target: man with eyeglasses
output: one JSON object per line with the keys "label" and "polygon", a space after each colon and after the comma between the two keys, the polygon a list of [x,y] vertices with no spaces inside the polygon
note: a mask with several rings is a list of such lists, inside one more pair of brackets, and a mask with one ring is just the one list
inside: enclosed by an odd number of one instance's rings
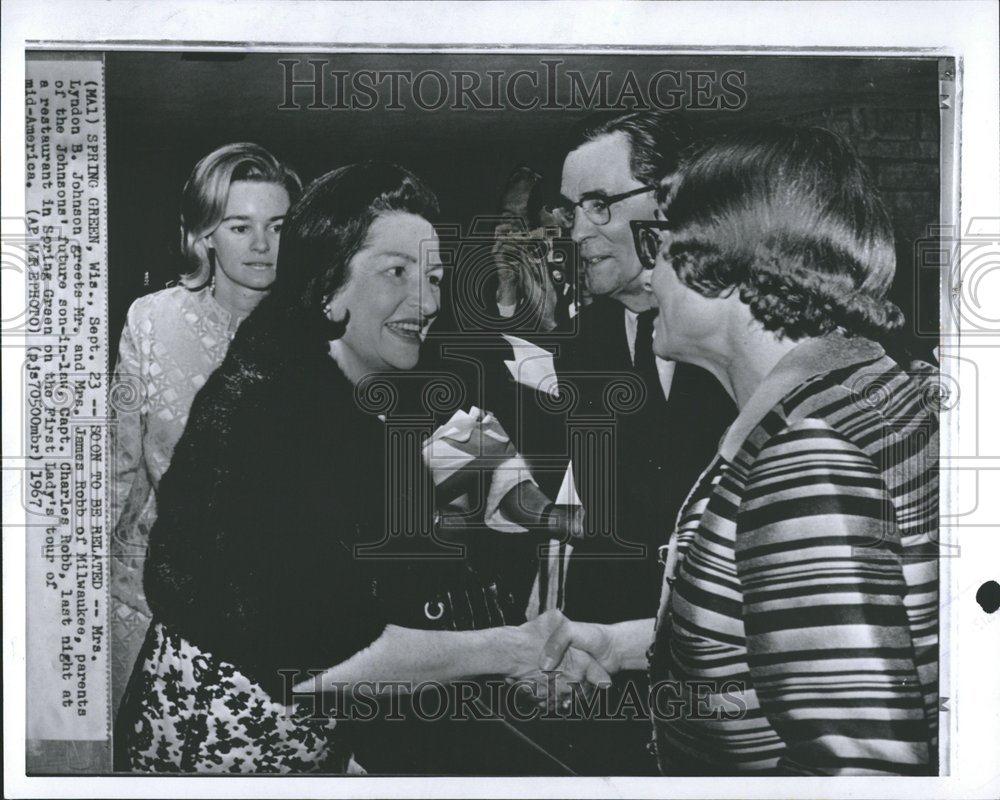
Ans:
{"label": "man with eyeglasses", "polygon": [[[675,117],[653,113],[633,113],[584,125],[571,137],[561,175],[562,202],[555,215],[578,247],[582,277],[595,299],[578,314],[576,335],[561,344],[555,365],[560,387],[575,382],[579,398],[573,417],[606,416],[608,398],[603,389],[617,375],[638,376],[646,394],[636,410],[614,416],[612,450],[599,455],[594,448],[575,448],[572,459],[576,489],[586,513],[584,536],[572,540],[564,572],[550,570],[550,582],[561,581],[561,607],[570,619],[609,623],[656,615],[662,566],[658,563],[658,548],[666,543],[683,500],[713,456],[722,433],[736,413],[731,401],[715,378],[700,368],[656,358],[652,351],[652,325],[656,310],[639,249],[647,261],[655,256],[659,224],[644,225],[657,217],[657,190],[676,173],[687,136]],[[594,774],[656,774],[655,762],[633,740],[649,740],[648,718],[635,721],[591,722],[574,726],[571,735],[577,756],[571,760]],[[611,693],[612,708],[626,690],[643,699],[646,691],[645,673],[622,673]]]}
{"label": "man with eyeglasses", "polygon": [[[653,113],[633,113],[584,125],[571,137],[561,175],[562,202],[556,217],[579,248],[580,268],[594,302],[580,312],[576,334],[556,362],[557,372],[628,373],[641,378],[647,395],[637,412],[619,415],[616,459],[617,474],[600,475],[595,464],[574,463],[574,472],[588,518],[612,521],[613,530],[596,530],[593,520],[583,541],[576,542],[565,582],[565,611],[570,618],[609,621],[627,618],[625,614],[645,608],[656,612],[657,591],[635,582],[645,570],[657,570],[656,550],[663,542],[691,485],[714,454],[720,435],[736,411],[719,383],[700,368],[656,358],[652,352],[652,322],[657,312],[637,243],[646,257],[655,256],[655,225],[644,225],[658,217],[657,190],[676,175],[689,134],[676,116]],[[585,552],[624,556],[620,548],[606,546],[611,532],[620,541],[644,546],[646,557],[584,558]],[[617,483],[617,499],[600,483],[589,491],[580,473]],[[592,504],[606,505],[613,500],[616,507],[593,509]]]}

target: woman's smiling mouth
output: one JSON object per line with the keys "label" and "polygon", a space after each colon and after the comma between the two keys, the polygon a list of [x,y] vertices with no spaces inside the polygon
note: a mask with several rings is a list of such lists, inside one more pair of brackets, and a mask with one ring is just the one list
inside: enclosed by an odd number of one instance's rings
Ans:
{"label": "woman's smiling mouth", "polygon": [[385,323],[385,327],[391,332],[399,337],[411,342],[417,342],[421,341],[426,328],[429,324],[429,320],[422,321],[415,319],[407,319],[403,320],[393,320]]}

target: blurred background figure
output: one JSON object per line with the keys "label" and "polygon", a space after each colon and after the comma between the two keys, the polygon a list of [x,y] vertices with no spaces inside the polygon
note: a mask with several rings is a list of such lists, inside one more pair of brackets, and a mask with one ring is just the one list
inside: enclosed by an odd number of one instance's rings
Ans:
{"label": "blurred background figure", "polygon": [[495,243],[493,250],[496,270],[496,309],[499,317],[516,321],[515,329],[524,332],[547,333],[564,326],[577,311],[568,240],[560,247],[558,242],[564,234],[556,219],[544,203],[545,191],[541,174],[526,165],[520,165],[510,173],[501,196],[499,211],[501,219],[494,229]]}

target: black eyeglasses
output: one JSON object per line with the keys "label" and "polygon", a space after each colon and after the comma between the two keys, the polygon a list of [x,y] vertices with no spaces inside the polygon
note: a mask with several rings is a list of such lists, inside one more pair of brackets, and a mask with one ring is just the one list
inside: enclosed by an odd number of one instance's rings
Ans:
{"label": "black eyeglasses", "polygon": [[572,228],[575,220],[575,212],[577,207],[581,208],[588,219],[594,224],[600,226],[607,224],[610,220],[612,205],[631,197],[644,193],[653,191],[657,187],[646,186],[611,196],[596,192],[589,192],[584,194],[579,201],[573,203],[564,198],[562,204],[553,209],[552,213],[559,225],[566,230]]}
{"label": "black eyeglasses", "polygon": [[644,269],[650,269],[654,268],[657,256],[662,246],[670,223],[665,220],[632,220],[630,224],[632,231],[635,248],[641,264]]}

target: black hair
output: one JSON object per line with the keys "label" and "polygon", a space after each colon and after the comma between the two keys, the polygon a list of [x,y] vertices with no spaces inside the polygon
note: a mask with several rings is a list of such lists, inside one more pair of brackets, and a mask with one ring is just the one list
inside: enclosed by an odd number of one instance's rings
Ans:
{"label": "black hair", "polygon": [[605,114],[588,117],[570,131],[563,148],[566,155],[587,143],[603,137],[620,133],[627,137],[630,145],[630,166],[633,177],[648,186],[658,186],[666,178],[678,170],[682,155],[689,143],[692,135],[691,126],[676,114],[659,111],[648,111],[612,116]]}
{"label": "black hair", "polygon": [[365,162],[336,169],[314,180],[286,215],[279,248],[276,280],[270,296],[261,303],[270,309],[300,314],[306,319],[319,322],[326,330],[328,340],[340,338],[346,329],[347,319],[331,322],[326,319],[325,308],[330,299],[347,281],[349,260],[363,247],[372,223],[382,213],[400,211],[414,214],[434,222],[439,212],[438,201],[433,192],[413,173],[395,164],[380,162]]}

